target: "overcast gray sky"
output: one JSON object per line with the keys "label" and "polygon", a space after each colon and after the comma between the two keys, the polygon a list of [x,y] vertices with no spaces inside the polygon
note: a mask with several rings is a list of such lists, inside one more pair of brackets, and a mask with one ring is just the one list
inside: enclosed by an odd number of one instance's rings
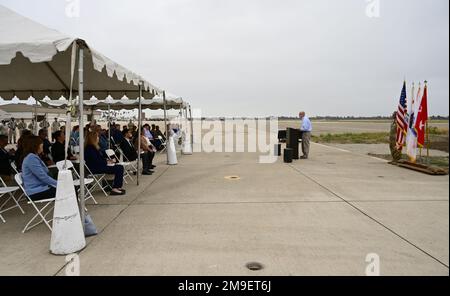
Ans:
{"label": "overcast gray sky", "polygon": [[[154,84],[185,98],[209,116],[296,115],[301,108],[311,115],[387,115],[396,109],[404,76],[408,82],[429,80],[429,109],[432,114],[448,115],[449,103],[449,0],[443,0],[80,0],[80,17],[68,18],[64,9],[71,0],[0,0],[2,4],[45,25],[74,36],[86,39],[89,44],[104,54],[145,77]],[[380,16],[371,18],[366,15],[367,1],[380,1]]]}

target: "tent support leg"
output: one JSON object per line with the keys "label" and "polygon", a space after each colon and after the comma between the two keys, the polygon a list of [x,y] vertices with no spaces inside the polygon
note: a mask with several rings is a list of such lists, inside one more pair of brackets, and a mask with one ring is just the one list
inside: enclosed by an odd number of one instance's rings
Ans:
{"label": "tent support leg", "polygon": [[189,112],[190,122],[191,132],[191,136],[190,134],[191,140],[192,152],[194,151],[193,147],[194,143],[194,128],[193,123],[192,110],[190,104],[189,107]]}
{"label": "tent support leg", "polygon": [[108,122],[107,127],[108,125],[108,149],[111,149],[111,113],[110,104],[108,104],[108,114],[107,118]]}
{"label": "tent support leg", "polygon": [[167,110],[166,99],[166,95],[165,91],[163,91],[164,115],[164,121],[166,133],[166,150],[167,164],[169,164],[169,151],[168,147],[169,141],[169,130],[167,122]]}
{"label": "tent support leg", "polygon": [[79,95],[79,118],[80,130],[79,134],[80,156],[80,169],[79,167],[80,173],[80,212],[83,229],[84,231],[85,223],[85,185],[84,181],[85,179],[84,158],[84,140],[85,142],[84,133],[84,105],[83,101],[84,97],[84,63],[83,65],[84,57],[84,49],[80,47],[79,52],[79,85],[78,89]]}
{"label": "tent support leg", "polygon": [[142,121],[142,82],[140,82],[139,85],[139,95],[138,122],[138,159],[136,177],[137,175],[137,184],[139,187],[140,182],[139,173],[140,175],[141,155],[141,141]]}

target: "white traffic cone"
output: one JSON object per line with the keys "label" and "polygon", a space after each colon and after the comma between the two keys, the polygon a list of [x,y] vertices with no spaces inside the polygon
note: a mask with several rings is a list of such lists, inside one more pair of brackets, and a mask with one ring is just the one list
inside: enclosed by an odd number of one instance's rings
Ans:
{"label": "white traffic cone", "polygon": [[175,142],[174,137],[172,134],[169,138],[168,153],[168,164],[171,165],[176,165],[178,164],[176,150]]}
{"label": "white traffic cone", "polygon": [[183,145],[182,150],[182,154],[187,155],[191,155],[193,154],[191,140],[190,135],[189,133],[185,133]]}
{"label": "white traffic cone", "polygon": [[52,232],[50,248],[51,253],[57,255],[65,255],[72,254],[81,250],[86,246],[85,236],[81,220],[73,181],[72,172],[68,170],[64,170],[59,172],[53,220]]}

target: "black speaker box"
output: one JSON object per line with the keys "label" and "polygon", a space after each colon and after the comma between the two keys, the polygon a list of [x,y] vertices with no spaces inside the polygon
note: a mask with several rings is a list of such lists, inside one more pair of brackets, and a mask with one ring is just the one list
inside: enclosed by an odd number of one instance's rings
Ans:
{"label": "black speaker box", "polygon": [[292,163],[293,161],[293,150],[291,148],[288,148],[284,149],[284,162],[287,163]]}
{"label": "black speaker box", "polygon": [[287,131],[287,139],[286,143],[287,143],[286,147],[289,148],[291,148],[293,151],[293,159],[295,160],[299,159],[299,146],[300,130],[298,129],[288,128]]}

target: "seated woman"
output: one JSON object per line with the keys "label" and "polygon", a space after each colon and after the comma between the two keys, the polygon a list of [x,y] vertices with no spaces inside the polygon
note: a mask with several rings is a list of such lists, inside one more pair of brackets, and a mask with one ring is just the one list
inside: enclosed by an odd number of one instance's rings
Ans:
{"label": "seated woman", "polygon": [[124,167],[120,165],[114,165],[114,161],[107,161],[102,155],[100,151],[99,142],[99,136],[97,132],[89,132],[86,137],[85,152],[85,160],[86,164],[90,170],[94,174],[114,174],[115,177],[114,180],[111,193],[112,196],[124,195],[126,192],[123,188]]}
{"label": "seated woman", "polygon": [[24,155],[23,142],[24,144],[25,139],[31,136],[33,136],[32,132],[29,130],[24,130],[22,133],[21,137],[19,138],[17,146],[17,150],[15,154],[15,159],[14,161],[18,171],[21,172],[22,167],[22,163],[26,155]]}
{"label": "seated woman", "polygon": [[41,138],[37,136],[30,136],[22,140],[23,150],[25,157],[22,163],[22,177],[24,188],[30,199],[35,201],[53,198],[55,198],[56,194],[57,181],[49,176],[49,170],[39,156],[43,151],[43,142]]}

